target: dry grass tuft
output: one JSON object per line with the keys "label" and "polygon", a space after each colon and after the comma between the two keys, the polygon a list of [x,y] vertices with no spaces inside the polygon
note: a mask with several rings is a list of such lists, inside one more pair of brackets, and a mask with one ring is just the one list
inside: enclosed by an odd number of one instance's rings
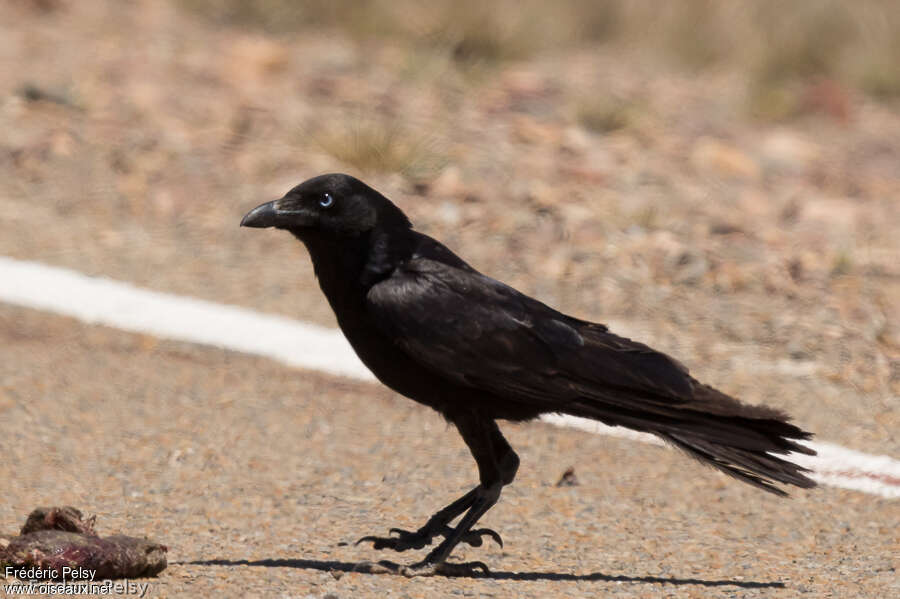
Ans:
{"label": "dry grass tuft", "polygon": [[337,124],[308,135],[319,149],[345,165],[366,174],[389,173],[398,173],[411,178],[424,178],[439,171],[448,161],[440,150],[440,141],[434,137],[418,133],[399,118],[383,117],[342,120]]}
{"label": "dry grass tuft", "polygon": [[575,106],[575,117],[578,123],[586,129],[596,133],[604,134],[619,130],[631,128],[637,124],[641,107],[632,100],[604,96],[583,99]]}

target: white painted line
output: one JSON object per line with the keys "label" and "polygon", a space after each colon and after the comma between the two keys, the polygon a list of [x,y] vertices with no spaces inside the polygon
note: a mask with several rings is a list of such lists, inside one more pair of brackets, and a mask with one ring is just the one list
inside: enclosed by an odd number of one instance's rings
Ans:
{"label": "white painted line", "polygon": [[[291,366],[316,370],[360,380],[373,381],[374,377],[360,362],[339,331],[278,316],[261,314],[247,309],[142,289],[129,284],[99,277],[90,277],[74,271],[32,262],[19,261],[0,256],[0,301],[72,317],[82,321],[172,339],[209,345],[269,357]],[[815,479],[823,484],[860,491],[888,498],[900,498],[900,461],[888,456],[869,455],[826,442],[813,442],[808,445],[818,452],[818,456],[792,455],[791,459],[813,470]],[[661,444],[657,438],[618,427],[609,427],[594,421],[562,415],[547,415],[542,419],[549,423],[632,440]]]}
{"label": "white painted line", "polygon": [[18,261],[0,256],[0,301],[73,317],[82,321],[165,338],[216,346],[272,358],[292,366],[313,369],[357,379],[374,380],[372,374],[357,358],[339,330],[303,323],[276,315],[265,315],[247,309],[142,289],[129,284],[99,277],[90,277],[74,271],[32,262]]}

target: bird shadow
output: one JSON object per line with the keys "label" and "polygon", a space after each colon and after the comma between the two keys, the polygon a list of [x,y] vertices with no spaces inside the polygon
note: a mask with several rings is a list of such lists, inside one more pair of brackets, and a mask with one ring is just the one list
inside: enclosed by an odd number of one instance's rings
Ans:
{"label": "bird shadow", "polygon": [[[486,573],[478,572],[461,576],[471,578],[483,578],[497,580],[528,581],[585,581],[685,585],[694,585],[706,587],[725,587],[729,586],[748,589],[763,588],[785,588],[785,583],[737,580],[708,580],[695,578],[613,575],[597,572],[585,574],[577,574],[550,572],[513,572],[492,570]],[[267,559],[252,561],[244,560],[211,559],[185,562],[177,562],[184,565],[219,566],[247,566],[308,569],[328,572],[382,574],[397,574],[401,566],[390,561],[353,563],[349,562],[300,559]]]}

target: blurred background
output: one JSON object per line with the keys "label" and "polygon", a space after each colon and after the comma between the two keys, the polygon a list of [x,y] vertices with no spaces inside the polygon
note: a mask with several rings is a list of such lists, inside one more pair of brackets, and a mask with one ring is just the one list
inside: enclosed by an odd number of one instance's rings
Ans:
{"label": "blurred background", "polygon": [[[335,327],[334,317],[316,285],[306,251],[284,232],[239,230],[242,214],[312,176],[335,170],[358,176],[395,201],[421,230],[443,241],[476,268],[577,317],[597,321],[679,357],[698,378],[746,401],[781,407],[821,441],[876,455],[900,456],[900,12],[896,0],[684,1],[395,0],[0,0],[0,255],[65,267],[146,287]],[[286,367],[267,359],[120,331],[0,302],[0,445],[4,447],[0,531],[15,529],[37,505],[73,505],[99,515],[98,531],[150,536],[170,546],[170,569],[153,583],[160,596],[322,596],[436,596],[449,590],[486,596],[502,590],[519,597],[591,597],[614,580],[617,594],[707,596],[722,583],[724,592],[795,596],[890,596],[897,584],[896,504],[885,497],[827,487],[779,502],[651,446],[541,424],[503,425],[524,466],[499,507],[484,520],[511,541],[507,548],[462,548],[456,555],[509,571],[549,573],[549,579],[409,581],[333,572],[375,555],[352,541],[395,525],[413,529],[444,500],[471,486],[475,475],[466,447],[438,416],[377,386]],[[580,487],[556,487],[562,473],[574,466]]]}
{"label": "blurred background", "polygon": [[[594,320],[622,322],[750,401],[811,395],[819,402],[790,408],[803,414],[827,407],[836,417],[816,424],[823,438],[854,437],[856,449],[900,452],[897,436],[900,384],[900,14],[893,0],[774,2],[537,1],[143,0],[128,1],[7,0],[0,4],[0,252],[13,257],[50,263],[150,287],[334,325],[303,251],[278,234],[249,234],[236,228],[243,212],[313,175],[340,170],[363,178],[406,209],[419,229],[440,238],[479,269],[570,313]],[[758,360],[776,364],[760,382]],[[838,387],[827,394],[817,387],[823,379]]]}

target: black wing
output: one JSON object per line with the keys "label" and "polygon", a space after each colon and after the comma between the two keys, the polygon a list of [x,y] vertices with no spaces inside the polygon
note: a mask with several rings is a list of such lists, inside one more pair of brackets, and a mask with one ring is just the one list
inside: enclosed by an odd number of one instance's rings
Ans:
{"label": "black wing", "polygon": [[670,405],[690,401],[693,395],[693,381],[684,367],[671,358],[644,345],[609,333],[605,326],[573,319],[495,280],[476,272],[463,263],[450,263],[438,258],[415,257],[387,278],[373,286],[367,295],[367,309],[378,327],[419,363],[444,377],[464,385],[486,390],[508,399],[528,403],[547,411],[559,410],[573,400],[587,397],[635,408],[634,401]]}

